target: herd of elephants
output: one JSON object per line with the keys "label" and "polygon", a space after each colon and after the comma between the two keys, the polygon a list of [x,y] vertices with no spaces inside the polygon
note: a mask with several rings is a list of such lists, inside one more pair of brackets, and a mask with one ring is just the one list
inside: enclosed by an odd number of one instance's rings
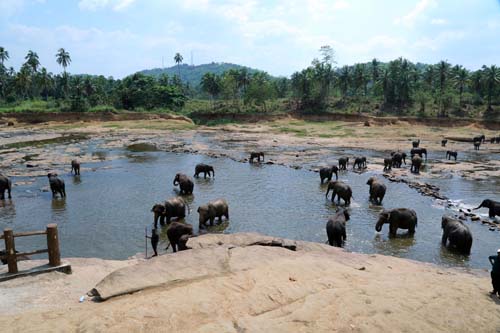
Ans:
{"label": "herd of elephants", "polygon": [[[188,239],[194,236],[193,225],[181,222],[190,209],[183,195],[192,195],[194,188],[194,183],[192,178],[183,173],[177,173],[173,181],[173,186],[179,186],[179,196],[171,198],[162,203],[155,204],[151,210],[154,215],[154,228],[158,229],[158,223],[168,226],[166,232],[173,251],[188,249],[187,244]],[[346,223],[350,218],[348,207],[353,196],[351,186],[337,179],[340,170],[348,171],[349,157],[340,157],[337,165],[321,168],[319,172],[321,184],[328,180],[326,195],[327,199],[330,191],[332,203],[337,196],[337,204],[343,199],[344,207],[337,208],[336,213],[327,220],[326,231],[328,242],[331,246],[342,247],[346,239]],[[460,220],[450,216],[444,215],[441,222],[443,231],[442,238],[442,244],[459,253],[470,254],[473,238],[468,226]],[[403,207],[382,211],[375,226],[375,231],[380,232],[384,224],[389,224],[389,236],[395,236],[398,229],[407,229],[409,235],[414,235],[418,220],[417,212],[412,209]],[[216,199],[198,207],[197,211],[199,215],[199,231],[206,229],[208,221],[212,227],[216,218],[220,224],[223,218],[229,220],[229,205],[225,199]],[[386,192],[386,186],[378,177],[372,176],[366,181],[369,188],[369,199],[373,204],[381,205]],[[410,151],[412,173],[419,173],[424,158],[427,159],[427,149],[420,147],[420,140],[412,141],[412,147]],[[407,153],[399,151],[391,152],[391,156],[384,159],[384,171],[402,167],[406,162]],[[64,180],[58,177],[57,173],[48,173],[48,178],[50,187],[53,197],[66,195]],[[500,203],[486,198],[476,209],[489,208],[489,218],[500,216]],[[196,164],[194,177],[198,178],[202,173],[204,178],[215,176],[214,168],[206,164]],[[11,181],[7,176],[0,174],[0,199],[4,200],[6,191],[11,199]],[[367,165],[366,157],[354,157],[353,169],[363,170]],[[249,163],[264,161],[264,152],[250,152]],[[475,149],[479,149],[481,144],[486,142],[485,135],[473,137],[473,144]],[[76,175],[80,175],[80,163],[74,159],[71,163],[71,172]],[[456,161],[458,155],[456,151],[446,151],[446,159],[453,157]],[[500,143],[500,137],[492,137],[490,143]],[[446,146],[448,140],[442,140],[441,145]],[[332,181],[333,173],[336,179]],[[174,217],[177,221],[171,221]]]}

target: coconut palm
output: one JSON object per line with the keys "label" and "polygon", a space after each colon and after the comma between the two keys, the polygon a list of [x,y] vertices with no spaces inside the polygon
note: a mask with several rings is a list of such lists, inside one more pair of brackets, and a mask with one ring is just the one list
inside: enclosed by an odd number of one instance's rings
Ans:
{"label": "coconut palm", "polygon": [[454,77],[452,78],[455,88],[457,88],[459,93],[459,102],[460,108],[462,105],[462,97],[463,93],[468,81],[469,75],[467,69],[457,65],[454,69]]}
{"label": "coconut palm", "polygon": [[338,79],[338,85],[340,89],[342,97],[343,98],[345,98],[347,94],[350,82],[351,81],[349,67],[344,65],[340,71],[340,73]]}
{"label": "coconut palm", "polygon": [[40,65],[39,58],[36,52],[34,52],[31,50],[30,50],[25,57],[26,61],[25,65],[26,63],[32,69],[34,73],[36,73],[39,66]]}
{"label": "coconut palm", "polygon": [[489,66],[491,67],[484,66],[482,67],[483,75],[483,81],[485,85],[488,104],[488,110],[491,110],[491,103],[492,97],[494,94],[496,86],[500,83],[500,68],[499,68],[494,65]]}
{"label": "coconut palm", "polygon": [[44,96],[44,99],[47,100],[49,91],[52,86],[52,79],[50,73],[47,72],[46,68],[42,67],[41,71],[40,71],[38,80],[39,82],[40,87]]}
{"label": "coconut palm", "polygon": [[0,62],[3,68],[3,66],[5,61],[9,59],[9,57],[10,57],[8,52],[4,47],[0,47]]}
{"label": "coconut palm", "polygon": [[56,55],[56,59],[57,63],[63,67],[63,71],[66,72],[66,67],[68,67],[71,62],[71,58],[69,52],[67,52],[64,48],[60,48],[57,53]]}
{"label": "coconut palm", "polygon": [[183,59],[182,55],[180,53],[176,53],[174,57],[174,60],[177,65],[178,69],[178,75],[180,79],[180,64],[182,63]]}

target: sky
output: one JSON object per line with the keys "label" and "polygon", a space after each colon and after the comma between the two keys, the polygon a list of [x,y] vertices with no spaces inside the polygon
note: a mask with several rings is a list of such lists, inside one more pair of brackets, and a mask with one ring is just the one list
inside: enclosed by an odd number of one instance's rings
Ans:
{"label": "sky", "polygon": [[184,63],[191,64],[191,53],[195,65],[212,62],[231,62],[263,70],[275,76],[287,76],[308,66],[315,57],[319,57],[319,47],[329,45],[335,49],[337,66],[370,61],[373,57],[385,62],[401,56],[414,62],[433,63],[444,60],[475,70],[484,65],[500,64],[500,0],[266,0],[219,0],[186,0],[180,1],[158,0],[0,0],[0,43],[11,55],[6,65],[18,69],[29,49],[37,52],[43,66],[53,73],[62,72],[55,60],[56,51],[63,46],[70,54],[73,61],[67,71],[74,73],[100,74],[120,78],[140,70],[158,67],[174,65],[173,57],[177,51],[183,55]]}

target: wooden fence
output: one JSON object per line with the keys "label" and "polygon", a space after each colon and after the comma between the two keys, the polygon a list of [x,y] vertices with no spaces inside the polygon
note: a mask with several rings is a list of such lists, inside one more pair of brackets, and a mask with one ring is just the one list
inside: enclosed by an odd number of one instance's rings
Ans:
{"label": "wooden fence", "polygon": [[[59,246],[58,233],[57,224],[48,224],[45,231],[38,231],[14,233],[11,228],[4,229],[3,235],[0,235],[0,239],[4,239],[5,243],[5,255],[0,256],[0,259],[7,260],[8,268],[8,273],[18,273],[17,260],[18,257],[44,253],[48,253],[49,265],[53,267],[60,266],[61,264]],[[15,238],[30,236],[34,236],[37,235],[47,235],[47,249],[43,249],[26,252],[16,252],[15,245]]]}

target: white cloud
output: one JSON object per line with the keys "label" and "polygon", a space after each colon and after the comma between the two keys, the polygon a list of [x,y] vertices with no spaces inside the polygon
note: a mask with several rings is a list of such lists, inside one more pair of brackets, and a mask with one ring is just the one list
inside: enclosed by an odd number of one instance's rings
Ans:
{"label": "white cloud", "polygon": [[25,1],[21,0],[0,0],[0,17],[7,18],[15,14],[21,10],[22,10],[25,4]]}
{"label": "white cloud", "polygon": [[94,11],[105,8],[109,7],[116,11],[120,11],[125,9],[131,5],[135,0],[79,0],[78,6],[81,10]]}
{"label": "white cloud", "polygon": [[449,22],[447,20],[440,18],[437,18],[433,19],[429,22],[433,25],[445,25]]}
{"label": "white cloud", "polygon": [[435,0],[419,0],[413,9],[407,14],[401,17],[397,18],[396,17],[395,23],[410,27],[414,25],[416,20],[429,8],[435,6],[436,4]]}
{"label": "white cloud", "polygon": [[434,51],[438,50],[444,47],[447,42],[461,40],[467,35],[464,31],[456,30],[448,30],[450,31],[445,31],[438,34],[434,38],[428,37],[423,37],[418,40],[413,44],[413,48],[418,49],[424,49]]}

